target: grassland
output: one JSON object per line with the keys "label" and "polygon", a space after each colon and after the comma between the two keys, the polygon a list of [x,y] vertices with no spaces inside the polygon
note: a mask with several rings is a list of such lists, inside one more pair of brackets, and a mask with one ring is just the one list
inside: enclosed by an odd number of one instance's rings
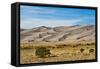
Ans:
{"label": "grassland", "polygon": [[[32,42],[30,43],[21,43],[20,50],[20,63],[22,64],[33,63],[37,63],[52,62],[66,61],[70,61],[83,60],[91,60],[95,59],[95,42],[72,42],[74,43],[68,42]],[[36,56],[35,54],[36,48],[37,48],[40,47],[45,47],[49,49],[50,49],[51,55],[48,57],[41,58]],[[82,49],[83,51],[80,50]],[[92,52],[91,50],[92,48]]]}

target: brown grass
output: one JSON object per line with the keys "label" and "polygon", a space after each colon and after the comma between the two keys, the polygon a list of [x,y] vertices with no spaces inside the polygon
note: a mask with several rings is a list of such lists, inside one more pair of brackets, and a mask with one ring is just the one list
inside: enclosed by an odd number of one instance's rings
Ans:
{"label": "brown grass", "polygon": [[[73,43],[67,44],[69,43],[65,44],[67,43],[49,43],[51,42],[47,43],[43,42],[44,43],[41,42],[39,43],[21,43],[21,47],[19,48],[21,48],[20,55],[20,62],[21,64],[32,63],[37,63],[52,62],[66,61],[70,61],[83,60],[90,60],[95,59],[95,42],[91,42],[85,43],[87,42],[77,43]],[[35,55],[35,49],[38,47],[45,47],[49,48],[51,53],[52,53],[52,56],[51,57],[43,58],[39,58],[36,56]],[[90,49],[94,49],[94,50],[91,54],[89,51]],[[82,52],[80,52],[81,47],[83,49],[85,50]]]}

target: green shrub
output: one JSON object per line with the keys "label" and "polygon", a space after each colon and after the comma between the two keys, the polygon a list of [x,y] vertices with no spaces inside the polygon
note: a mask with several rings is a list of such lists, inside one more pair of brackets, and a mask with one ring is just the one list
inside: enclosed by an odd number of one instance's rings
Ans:
{"label": "green shrub", "polygon": [[44,47],[39,47],[41,48],[36,48],[36,50],[35,55],[42,58],[47,57],[49,57],[51,53],[50,54],[50,50]]}

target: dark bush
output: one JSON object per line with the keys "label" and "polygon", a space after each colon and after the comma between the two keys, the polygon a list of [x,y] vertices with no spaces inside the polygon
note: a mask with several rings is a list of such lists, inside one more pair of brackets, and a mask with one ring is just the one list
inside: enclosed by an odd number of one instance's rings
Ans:
{"label": "dark bush", "polygon": [[51,53],[50,54],[50,50],[44,47],[39,47],[41,48],[36,48],[36,50],[35,55],[42,58],[47,57],[49,57]]}
{"label": "dark bush", "polygon": [[94,49],[90,49],[89,51],[90,53],[94,52]]}
{"label": "dark bush", "polygon": [[81,53],[85,51],[84,50],[82,47],[80,50]]}

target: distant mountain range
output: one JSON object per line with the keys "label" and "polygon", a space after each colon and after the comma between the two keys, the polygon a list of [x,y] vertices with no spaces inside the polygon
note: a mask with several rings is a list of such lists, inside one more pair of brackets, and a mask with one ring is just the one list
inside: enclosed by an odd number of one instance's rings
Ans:
{"label": "distant mountain range", "polygon": [[81,26],[83,25],[75,25],[73,26],[64,26],[54,27],[50,27],[42,26],[30,29],[21,29],[21,35],[20,33],[21,38],[21,42],[27,42],[42,41],[48,42],[52,42],[56,41],[54,42],[61,41],[95,41],[95,26],[93,25]]}

